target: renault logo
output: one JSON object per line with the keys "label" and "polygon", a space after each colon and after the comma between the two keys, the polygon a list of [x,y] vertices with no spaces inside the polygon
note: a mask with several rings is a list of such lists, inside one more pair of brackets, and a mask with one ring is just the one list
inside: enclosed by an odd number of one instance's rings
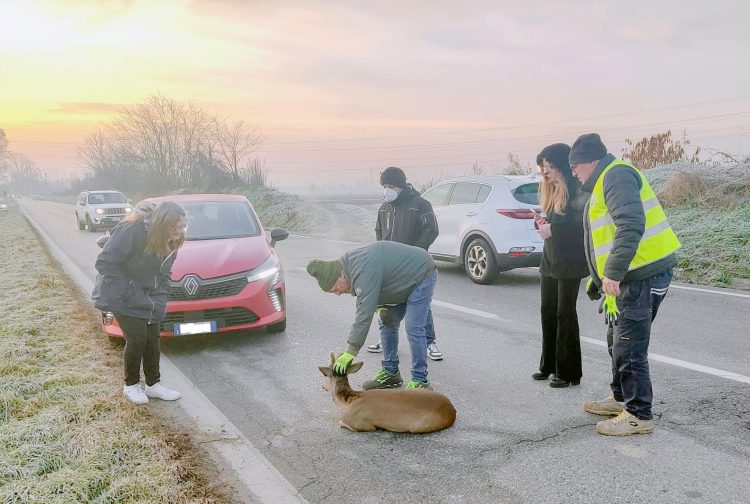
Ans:
{"label": "renault logo", "polygon": [[196,276],[191,275],[185,278],[183,285],[184,289],[189,296],[194,296],[197,292],[200,286],[200,284]]}

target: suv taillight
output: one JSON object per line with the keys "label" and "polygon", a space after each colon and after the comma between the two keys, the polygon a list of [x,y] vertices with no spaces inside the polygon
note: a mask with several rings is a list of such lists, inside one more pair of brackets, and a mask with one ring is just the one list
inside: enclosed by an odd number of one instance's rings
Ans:
{"label": "suv taillight", "polygon": [[[532,209],[524,208],[518,209],[498,209],[496,212],[504,216],[515,219],[534,219],[534,213]],[[540,212],[541,208],[536,211]]]}

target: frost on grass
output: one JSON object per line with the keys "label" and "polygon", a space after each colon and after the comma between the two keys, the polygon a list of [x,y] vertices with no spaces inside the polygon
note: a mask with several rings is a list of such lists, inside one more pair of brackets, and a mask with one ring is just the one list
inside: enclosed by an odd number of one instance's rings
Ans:
{"label": "frost on grass", "polygon": [[134,408],[121,397],[121,349],[111,345],[101,335],[95,311],[79,298],[43,252],[43,248],[25,221],[17,214],[4,215],[0,233],[4,259],[0,266],[0,281],[4,287],[0,292],[0,503],[42,502],[96,502],[100,503],[149,502],[221,502],[226,498],[212,492],[185,446],[174,436],[158,427],[145,409]]}
{"label": "frost on grass", "polygon": [[678,275],[681,280],[727,286],[732,284],[734,279],[750,279],[750,266],[747,259],[750,255],[750,166],[739,164],[720,166],[708,166],[684,163],[677,163],[653,168],[644,172],[663,203],[668,217],[683,246],[679,253]]}

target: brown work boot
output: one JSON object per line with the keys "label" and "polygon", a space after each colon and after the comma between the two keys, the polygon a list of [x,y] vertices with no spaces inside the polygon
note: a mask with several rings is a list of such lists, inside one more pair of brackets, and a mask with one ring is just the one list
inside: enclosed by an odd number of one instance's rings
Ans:
{"label": "brown work boot", "polygon": [[618,416],[610,419],[597,422],[596,429],[599,434],[611,436],[626,436],[636,434],[648,434],[653,432],[654,420],[641,420],[631,414],[624,409]]}
{"label": "brown work boot", "polygon": [[585,401],[583,408],[586,412],[604,416],[613,416],[618,415],[624,411],[624,408],[622,403],[616,401],[613,396],[609,396],[606,400]]}

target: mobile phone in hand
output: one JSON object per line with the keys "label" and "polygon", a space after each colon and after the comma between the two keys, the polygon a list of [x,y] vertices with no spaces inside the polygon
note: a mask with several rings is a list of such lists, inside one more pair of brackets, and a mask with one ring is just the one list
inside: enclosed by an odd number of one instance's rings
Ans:
{"label": "mobile phone in hand", "polygon": [[535,223],[538,225],[545,224],[548,222],[546,218],[534,209],[532,209],[532,210],[534,217]]}

